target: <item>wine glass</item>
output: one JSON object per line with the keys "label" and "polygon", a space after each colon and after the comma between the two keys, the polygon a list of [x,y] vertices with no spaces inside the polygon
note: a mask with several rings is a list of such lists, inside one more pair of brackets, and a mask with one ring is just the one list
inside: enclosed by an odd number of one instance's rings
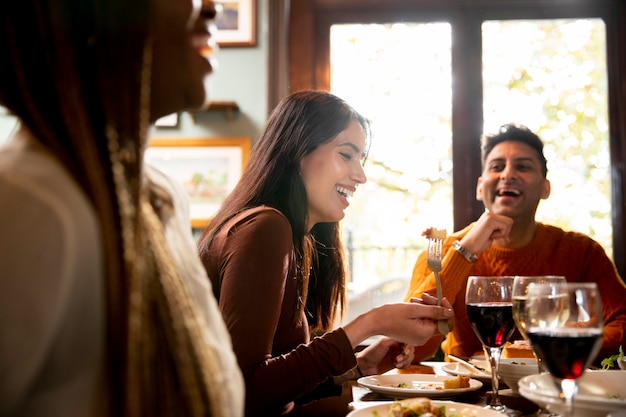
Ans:
{"label": "wine glass", "polygon": [[566,416],[573,416],[573,404],[578,388],[578,380],[598,354],[602,341],[603,321],[601,301],[596,283],[547,283],[539,284],[533,283],[528,286],[527,298],[525,308],[525,321],[526,331],[534,351],[547,369],[565,401]]}
{"label": "wine glass", "polygon": [[[528,285],[531,283],[566,283],[565,276],[545,275],[539,276],[515,276],[513,281],[512,298],[513,317],[517,328],[523,337],[531,344],[526,333],[525,316],[525,310],[524,308],[527,297]],[[537,358],[540,372],[543,370],[539,358]]]}
{"label": "wine glass", "polygon": [[502,404],[498,395],[498,367],[502,350],[505,344],[515,329],[515,324],[512,311],[512,298],[513,276],[470,276],[467,281],[466,292],[466,311],[472,327],[482,344],[491,366],[492,380],[492,394],[490,404],[485,407],[509,415],[518,415],[519,413]]}
{"label": "wine glass", "polygon": [[[513,317],[518,330],[524,338],[530,344],[526,331],[525,318],[525,305],[527,298],[528,285],[531,283],[552,283],[556,282],[565,283],[566,281],[564,276],[548,275],[543,275],[539,276],[515,276],[513,283],[512,295]],[[556,417],[559,415],[541,407],[535,415],[540,416]],[[540,358],[535,354],[537,361],[539,374],[547,371]]]}

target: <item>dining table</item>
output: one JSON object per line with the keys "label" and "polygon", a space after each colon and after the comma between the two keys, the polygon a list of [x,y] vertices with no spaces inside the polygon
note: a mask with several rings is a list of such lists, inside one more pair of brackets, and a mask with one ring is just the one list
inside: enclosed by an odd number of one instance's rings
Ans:
{"label": "dining table", "polygon": [[[350,412],[383,402],[393,401],[394,398],[375,392],[361,385],[355,380],[344,383],[341,395],[316,401],[305,406],[298,407],[288,416],[293,417],[310,417],[314,416],[335,417],[346,417]],[[500,401],[509,408],[519,411],[519,417],[536,417],[539,408],[536,404],[522,396],[513,392],[501,382],[503,388],[498,391]],[[436,398],[480,406],[484,406],[488,403],[491,393],[491,384],[484,384],[480,389],[447,398]],[[411,373],[420,374],[448,375],[453,378],[441,368],[451,362],[442,362],[426,361],[416,365],[412,365],[410,369]],[[399,372],[393,369],[390,373]]]}

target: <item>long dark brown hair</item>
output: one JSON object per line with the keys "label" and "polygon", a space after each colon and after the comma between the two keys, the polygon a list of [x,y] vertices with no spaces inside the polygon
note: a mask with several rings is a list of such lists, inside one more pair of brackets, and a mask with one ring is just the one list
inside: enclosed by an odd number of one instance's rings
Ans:
{"label": "long dark brown hair", "polygon": [[[151,192],[142,181],[143,153],[149,126],[151,51],[150,34],[155,0],[21,0],[3,4],[0,20],[0,52],[4,56],[0,71],[0,101],[65,168],[90,200],[98,216],[104,253],[107,337],[107,387],[104,415],[119,416],[222,415],[219,401],[210,386],[201,325],[184,283],[174,265],[168,251],[158,213],[150,205]],[[214,386],[215,393],[222,387]]]}
{"label": "long dark brown hair", "polygon": [[303,91],[290,94],[279,103],[270,116],[263,131],[255,144],[248,164],[240,180],[202,234],[198,246],[201,257],[205,256],[212,239],[227,221],[237,214],[249,208],[264,205],[279,209],[291,223],[295,260],[303,272],[299,290],[303,301],[300,311],[294,312],[294,320],[298,319],[305,307],[310,326],[315,330],[328,330],[333,324],[337,313],[341,314],[345,301],[345,270],[339,223],[320,223],[314,226],[310,232],[306,230],[307,218],[307,196],[300,172],[300,161],[319,146],[332,140],[347,127],[351,121],[357,121],[364,130],[368,148],[370,135],[369,122],[342,99],[328,92],[316,91]]}

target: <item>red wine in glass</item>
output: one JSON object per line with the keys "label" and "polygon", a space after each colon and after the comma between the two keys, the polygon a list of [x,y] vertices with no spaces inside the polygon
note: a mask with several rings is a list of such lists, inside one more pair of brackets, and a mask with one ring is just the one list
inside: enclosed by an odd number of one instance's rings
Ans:
{"label": "red wine in glass", "polygon": [[503,347],[515,329],[512,307],[512,294],[513,276],[469,276],[466,286],[465,300],[466,310],[472,328],[482,345],[491,367],[492,385],[492,394],[490,403],[485,407],[510,416],[518,416],[519,412],[505,406],[500,400],[498,394],[499,384],[497,372],[500,357]]}
{"label": "red wine in glass", "polygon": [[567,328],[563,329],[553,329],[550,331],[532,331],[528,335],[535,350],[539,355],[550,373],[556,378],[563,379],[577,379],[581,377],[585,370],[591,363],[601,345],[602,335],[602,331],[591,331],[588,329],[578,329]]}
{"label": "red wine in glass", "polygon": [[528,285],[527,301],[524,307],[526,330],[535,353],[549,372],[556,386],[560,388],[560,397],[564,399],[565,408],[564,417],[571,417],[574,413],[574,399],[578,390],[578,382],[588,366],[596,357],[601,346],[603,323],[602,304],[596,283],[584,282],[586,283],[532,283]]}
{"label": "red wine in glass", "polygon": [[467,314],[472,327],[479,338],[482,344],[488,347],[494,347],[498,348],[503,346],[515,330],[515,324],[512,311],[512,303],[508,302],[485,302],[487,303],[469,304],[466,305]]}

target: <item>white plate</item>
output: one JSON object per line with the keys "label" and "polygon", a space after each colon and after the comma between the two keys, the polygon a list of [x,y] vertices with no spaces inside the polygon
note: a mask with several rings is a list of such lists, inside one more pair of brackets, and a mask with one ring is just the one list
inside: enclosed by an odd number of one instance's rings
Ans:
{"label": "white plate", "polygon": [[[434,400],[430,403],[439,406],[446,406],[446,415],[457,414],[463,417],[502,417],[503,415],[497,412],[474,405],[473,405],[450,401],[442,401]],[[392,402],[381,402],[374,405],[355,410],[349,413],[346,417],[373,417],[377,411],[377,415],[382,417],[387,416],[389,408]]]}
{"label": "white plate", "polygon": [[[477,371],[473,371],[468,367],[460,363],[456,362],[452,362],[442,366],[442,370],[454,376],[459,375],[472,378],[480,381],[486,384],[491,385],[491,375],[488,373],[481,373]],[[472,360],[471,362],[482,368],[489,369],[487,361],[478,361]]]}
{"label": "white plate", "polygon": [[[609,413],[626,409],[626,371],[617,370],[595,371],[587,370],[580,379],[578,393],[574,399],[574,417],[604,417]],[[559,392],[548,373],[526,376],[519,381],[519,390],[520,394],[542,407],[561,414],[564,412],[563,402],[559,397]]]}
{"label": "white plate", "polygon": [[376,392],[392,398],[431,397],[449,397],[480,389],[483,384],[479,381],[474,379],[470,379],[470,387],[457,389],[443,389],[443,381],[452,377],[448,376],[421,374],[385,374],[383,375],[376,375],[359,378],[357,382],[362,386]]}

